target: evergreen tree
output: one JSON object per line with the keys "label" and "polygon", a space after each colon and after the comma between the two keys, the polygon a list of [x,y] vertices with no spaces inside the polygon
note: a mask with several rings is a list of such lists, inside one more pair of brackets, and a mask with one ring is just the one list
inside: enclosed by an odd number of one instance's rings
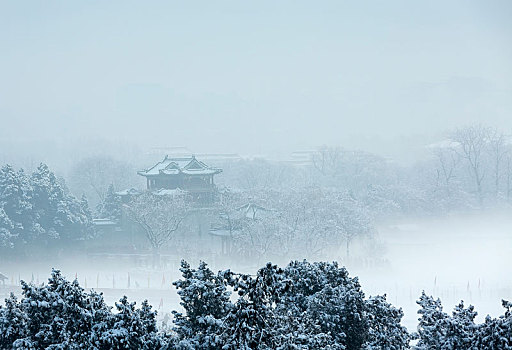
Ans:
{"label": "evergreen tree", "polygon": [[10,236],[10,246],[16,243],[25,242],[30,239],[33,232],[34,221],[32,201],[32,189],[25,173],[21,170],[17,172],[9,165],[5,165],[0,170],[0,203],[3,213],[0,213],[0,230],[2,230],[5,236]]}
{"label": "evergreen tree", "polygon": [[[384,350],[400,350],[408,348],[409,336],[405,328],[399,325],[404,313],[387,302],[385,296],[372,297],[365,301],[357,278],[349,277],[348,272],[334,263],[293,262],[283,269],[269,263],[252,275],[234,273],[228,270],[215,273],[202,261],[196,270],[183,260],[181,267],[182,279],[175,282],[184,310],[183,314],[174,310],[175,326],[172,333],[166,335],[158,332],[156,325],[156,313],[145,300],[139,309],[124,296],[115,306],[115,313],[105,303],[102,295],[93,291],[86,293],[77,281],[69,282],[57,270],[53,270],[47,285],[36,286],[22,282],[22,297],[20,301],[12,294],[5,302],[5,306],[0,306],[0,349],[94,349],[98,350],[117,349],[220,349],[231,350],[240,349],[283,350],[316,349],[343,350],[347,349]],[[487,317],[483,324],[477,325],[473,322],[477,314],[472,306],[465,307],[462,301],[450,315],[444,313],[439,299],[435,300],[423,292],[419,300],[418,349],[444,349],[448,350],[471,349],[512,349],[512,302],[502,301],[506,313],[498,318]]]}
{"label": "evergreen tree", "polygon": [[369,298],[366,303],[366,312],[369,322],[369,337],[365,348],[368,350],[400,350],[409,348],[409,335],[406,328],[400,324],[403,315],[403,311],[394,307],[386,301],[386,295]]}
{"label": "evergreen tree", "polygon": [[0,249],[6,247],[11,249],[14,245],[14,241],[16,237],[16,233],[14,230],[14,226],[12,222],[7,215],[3,207],[3,202],[1,207],[0,205]]}
{"label": "evergreen tree", "polygon": [[[345,268],[339,268],[336,264],[320,263],[311,264],[304,262],[293,262],[283,269],[269,263],[258,271],[255,276],[233,273],[229,271],[220,272],[216,275],[202,262],[197,270],[191,269],[187,262],[182,263],[183,280],[175,282],[186,314],[174,312],[176,326],[174,330],[178,336],[174,343],[178,348],[229,349],[302,349],[306,348],[345,349],[361,349],[368,336],[368,328],[367,311],[363,294],[356,278],[350,278]],[[237,294],[237,299],[232,303],[227,286]]]}
{"label": "evergreen tree", "polygon": [[446,330],[446,336],[443,344],[443,348],[448,349],[470,349],[474,343],[474,339],[477,327],[474,322],[477,312],[474,311],[474,308],[471,304],[468,308],[464,308],[464,304],[462,300],[455,308],[450,318],[445,321],[447,321],[445,326]]}
{"label": "evergreen tree", "polygon": [[173,311],[175,319],[175,326],[174,330],[178,336],[177,343],[180,347],[188,344],[197,348],[208,349],[215,349],[219,347],[219,340],[217,336],[222,333],[221,325],[222,321],[233,307],[229,299],[230,294],[227,290],[225,280],[229,273],[216,275],[208,268],[206,263],[201,262],[197,270],[191,268],[187,262],[182,261],[180,270],[184,278],[173,283],[176,287],[181,300],[180,304],[185,309],[185,314],[179,312]]}
{"label": "evergreen tree", "polygon": [[50,242],[57,239],[71,241],[86,239],[93,236],[92,216],[85,196],[79,201],[67,192],[64,181],[58,180],[45,164],[41,164],[29,178],[22,169],[17,172],[9,165],[3,166],[0,170],[0,248],[8,254],[12,248],[17,249],[17,253],[26,252],[26,248],[31,245],[38,248],[43,244],[49,245]]}
{"label": "evergreen tree", "polygon": [[279,293],[282,277],[282,270],[275,265],[269,263],[259,270],[254,278],[248,275],[242,274],[230,279],[229,283],[233,289],[239,296],[232,310],[227,316],[224,322],[227,329],[224,348],[232,350],[239,349],[269,349],[274,347],[275,333],[277,322],[274,305],[279,299]]}
{"label": "evergreen tree", "polygon": [[[130,303],[125,295],[116,305],[117,312],[109,316],[108,322],[103,325],[108,326],[95,334],[99,335],[93,341],[97,349],[159,349],[164,344],[157,335],[156,324],[156,312],[152,311],[147,301],[144,301],[141,309],[135,309],[135,303]],[[96,327],[96,331],[100,328]]]}
{"label": "evergreen tree", "polygon": [[73,348],[73,344],[81,344],[79,348],[84,348],[88,341],[90,331],[92,311],[87,308],[88,303],[84,291],[79,285],[77,281],[67,282],[58,270],[54,270],[46,286],[36,286],[22,282],[22,288],[24,297],[21,301],[21,308],[27,316],[29,321],[27,325],[27,338],[39,348],[47,348],[53,345],[67,346]]}
{"label": "evergreen tree", "polygon": [[502,300],[502,304],[505,309],[505,313],[497,318],[486,317],[485,322],[478,327],[475,343],[475,348],[481,349],[498,350],[508,350],[512,349],[512,303],[508,301]]}
{"label": "evergreen tree", "polygon": [[283,309],[296,313],[298,318],[301,314],[313,318],[312,322],[320,327],[321,333],[330,334],[333,338],[333,342],[346,347],[346,349],[359,349],[366,340],[368,332],[368,323],[365,314],[365,307],[364,294],[357,278],[350,278],[347,269],[338,266],[336,262],[332,263],[320,262],[314,263],[294,261],[290,263],[284,270],[285,278],[291,282],[291,286],[284,291],[282,298]]}
{"label": "evergreen tree", "polygon": [[79,206],[80,220],[78,221],[80,228],[81,236],[85,238],[91,238],[94,234],[94,230],[92,213],[89,207],[88,201],[84,193],[80,199]]}
{"label": "evergreen tree", "polygon": [[443,308],[440,299],[434,300],[431,296],[427,296],[423,290],[422,294],[417,302],[421,307],[418,312],[421,316],[419,320],[417,337],[420,339],[417,345],[418,349],[441,349],[441,347],[444,343],[446,335],[446,330],[445,325],[449,316],[443,312]]}
{"label": "evergreen tree", "polygon": [[26,314],[21,310],[17,299],[12,293],[9,298],[5,299],[5,307],[0,307],[0,348],[5,348],[7,345],[12,344],[18,339],[23,339],[26,335],[27,324],[29,321]]}
{"label": "evergreen tree", "polygon": [[34,194],[33,199],[34,209],[37,215],[37,221],[46,234],[46,238],[51,238],[55,239],[60,237],[59,233],[66,224],[68,220],[67,212],[68,208],[65,198],[65,194],[53,172],[51,172],[46,164],[41,163],[31,176],[31,182]]}
{"label": "evergreen tree", "polygon": [[47,285],[36,286],[22,282],[22,288],[23,298],[19,301],[13,296],[6,300],[5,307],[0,306],[0,349],[95,349],[99,350],[116,349],[161,349],[165,344],[165,338],[158,334],[156,328],[156,312],[152,311],[148,303],[144,302],[139,310],[135,308],[135,303],[129,303],[126,297],[116,304],[117,312],[113,313],[105,303],[102,295],[92,291],[86,294],[75,279],[72,283],[64,279],[58,270],[53,270]]}
{"label": "evergreen tree", "polygon": [[65,188],[57,178],[54,173],[50,171],[47,165],[42,163],[31,176],[31,181],[34,193],[33,206],[36,213],[38,223],[45,235],[45,239],[46,243],[53,239],[72,240],[83,239],[92,235],[92,218],[85,196],[79,201],[68,193]]}

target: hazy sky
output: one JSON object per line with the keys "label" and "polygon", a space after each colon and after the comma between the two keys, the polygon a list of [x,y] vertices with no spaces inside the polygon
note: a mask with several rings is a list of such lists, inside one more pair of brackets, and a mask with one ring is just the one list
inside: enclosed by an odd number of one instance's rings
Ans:
{"label": "hazy sky", "polygon": [[0,1],[0,138],[7,144],[29,140],[90,139],[133,140],[144,146],[185,146],[198,151],[264,153],[273,151],[309,148],[320,144],[357,145],[358,140],[413,138],[418,134],[434,133],[462,124],[483,122],[512,132],[512,1],[387,1],[162,1]]}

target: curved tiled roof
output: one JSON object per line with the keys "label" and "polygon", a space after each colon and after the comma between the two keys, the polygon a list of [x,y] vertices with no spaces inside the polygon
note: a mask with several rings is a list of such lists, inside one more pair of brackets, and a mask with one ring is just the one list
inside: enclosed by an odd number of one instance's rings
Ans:
{"label": "curved tiled roof", "polygon": [[159,162],[152,167],[138,172],[139,175],[144,176],[153,176],[162,174],[167,175],[176,175],[180,174],[195,175],[213,175],[222,172],[222,169],[208,167],[206,164],[196,159],[195,156],[188,157],[172,158],[166,157],[160,162]]}

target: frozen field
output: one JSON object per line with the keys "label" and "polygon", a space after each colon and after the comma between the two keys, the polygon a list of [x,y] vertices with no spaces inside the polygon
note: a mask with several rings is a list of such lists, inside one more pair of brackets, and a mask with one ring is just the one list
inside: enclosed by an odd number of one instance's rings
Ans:
{"label": "frozen field", "polygon": [[466,304],[474,304],[479,314],[476,321],[482,321],[488,313],[493,316],[502,315],[501,299],[512,300],[512,275],[509,270],[512,263],[512,214],[510,211],[497,214],[483,214],[467,215],[439,220],[428,220],[420,222],[405,222],[380,228],[380,234],[387,247],[388,265],[374,271],[351,269],[352,274],[359,275],[366,295],[387,293],[390,302],[403,308],[405,314],[404,323],[410,330],[416,327],[418,305],[415,302],[423,289],[427,293],[441,298],[445,311],[450,312],[462,298]]}

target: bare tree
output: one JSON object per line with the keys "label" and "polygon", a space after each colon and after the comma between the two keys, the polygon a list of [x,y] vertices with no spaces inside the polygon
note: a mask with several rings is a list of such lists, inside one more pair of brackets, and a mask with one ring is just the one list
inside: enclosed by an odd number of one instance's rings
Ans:
{"label": "bare tree", "polygon": [[510,201],[512,193],[512,152],[507,153],[506,162],[506,173],[505,177],[506,185],[506,197],[508,201]]}
{"label": "bare tree", "polygon": [[508,141],[508,137],[502,132],[495,128],[489,130],[488,141],[493,163],[494,163],[493,172],[494,178],[495,196],[498,197],[500,188],[500,182],[502,175],[502,163],[505,161],[507,153],[510,151]]}
{"label": "bare tree", "polygon": [[189,201],[185,193],[176,192],[175,194],[164,195],[154,194],[150,192],[146,192],[141,195],[136,197],[128,204],[124,206],[128,217],[131,220],[141,228],[152,247],[154,258],[153,264],[159,267],[160,254],[160,250],[163,245],[169,242],[175,233],[180,227],[188,214],[190,210]]}
{"label": "bare tree", "polygon": [[341,155],[341,149],[337,147],[332,147],[322,146],[318,151],[312,155],[312,161],[313,165],[322,175],[335,177],[338,173],[340,165]]}
{"label": "bare tree", "polygon": [[448,142],[450,143],[445,143],[431,147],[432,151],[438,162],[438,167],[436,171],[438,182],[439,183],[441,180],[449,196],[453,178],[455,177],[455,172],[461,160],[461,157],[457,152],[455,146],[457,145],[452,142]]}
{"label": "bare tree", "polygon": [[119,190],[133,186],[140,180],[136,174],[136,170],[129,163],[106,156],[94,156],[82,159],[74,165],[69,175],[70,180],[69,183],[70,190],[77,195],[86,194],[93,208],[98,203],[104,200],[104,197],[107,192],[108,187],[112,184]]}
{"label": "bare tree", "polygon": [[292,169],[284,164],[263,159],[255,159],[251,160],[246,160],[238,162],[235,167],[229,168],[229,174],[223,174],[224,181],[237,188],[252,191],[260,190],[270,188],[282,188],[290,179],[290,174]]}
{"label": "bare tree", "polygon": [[485,170],[484,161],[488,145],[489,128],[479,125],[457,129],[453,132],[450,139],[458,144],[457,150],[466,162],[470,170],[470,173],[474,181],[478,198],[480,205],[483,205],[483,181],[485,174]]}
{"label": "bare tree", "polygon": [[272,208],[267,214],[247,221],[247,224],[242,226],[240,233],[235,236],[235,243],[239,250],[246,257],[251,255],[256,258],[275,259],[318,258],[327,253],[337,253],[343,244],[346,252],[346,258],[349,259],[351,242],[357,237],[364,237],[371,238],[373,227],[369,215],[360,203],[344,193],[338,192],[324,192],[316,190],[308,190],[284,193],[273,193],[265,204]]}
{"label": "bare tree", "polygon": [[329,197],[331,212],[328,216],[329,230],[335,233],[336,236],[340,236],[345,244],[345,248],[346,260],[350,259],[350,246],[354,239],[358,237],[365,237],[369,238],[373,235],[374,231],[372,222],[368,212],[358,201],[343,193],[331,193]]}
{"label": "bare tree", "polygon": [[239,233],[235,238],[234,242],[238,247],[238,251],[246,257],[254,259],[259,263],[261,263],[262,259],[267,259],[269,258],[268,254],[271,254],[274,259],[276,247],[277,246],[286,250],[290,247],[277,244],[279,236],[281,236],[280,231],[279,221],[275,220],[264,219],[246,220]]}
{"label": "bare tree", "polygon": [[247,199],[243,194],[243,192],[233,191],[228,188],[226,188],[219,192],[220,200],[216,202],[214,207],[208,212],[210,221],[210,232],[214,234],[218,233],[222,235],[222,252],[225,254],[231,254],[231,244],[235,235],[239,233],[245,219],[243,211],[241,210],[241,206],[248,203]]}

